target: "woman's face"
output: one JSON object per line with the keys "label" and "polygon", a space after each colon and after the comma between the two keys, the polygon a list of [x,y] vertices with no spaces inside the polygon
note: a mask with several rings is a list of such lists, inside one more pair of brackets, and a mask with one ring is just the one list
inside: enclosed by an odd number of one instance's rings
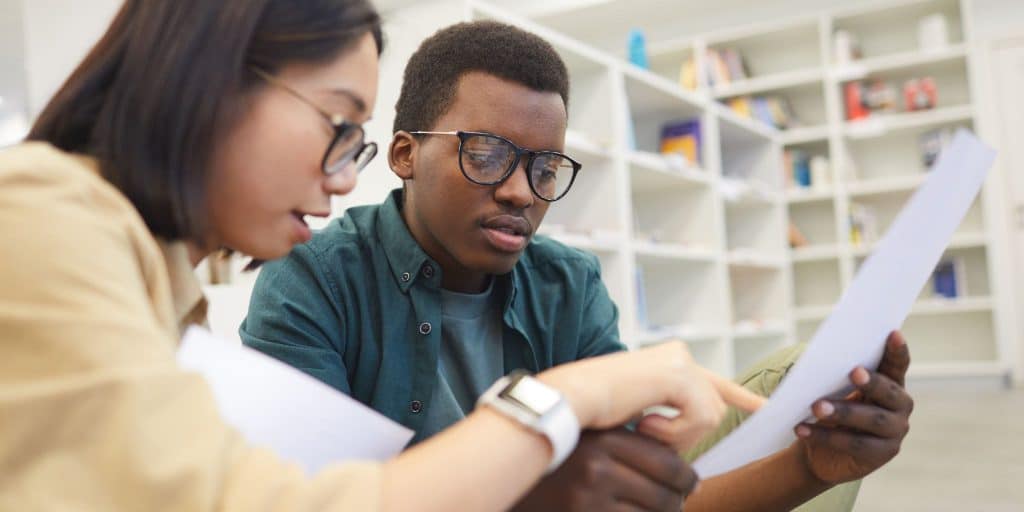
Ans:
{"label": "woman's face", "polygon": [[[334,134],[333,126],[314,107],[298,98],[283,87],[265,81],[246,102],[246,110],[235,125],[225,134],[214,152],[207,197],[211,232],[208,239],[213,244],[230,248],[259,259],[269,260],[285,256],[294,245],[306,242],[312,236],[302,217],[306,215],[327,216],[330,212],[330,196],[347,194],[355,186],[357,173],[353,165],[329,176],[322,173],[321,162]],[[349,122],[361,124],[368,120],[376,99],[378,75],[378,51],[372,35],[366,34],[354,47],[329,63],[316,65],[298,64],[283,67],[274,79],[328,113],[341,115]]]}

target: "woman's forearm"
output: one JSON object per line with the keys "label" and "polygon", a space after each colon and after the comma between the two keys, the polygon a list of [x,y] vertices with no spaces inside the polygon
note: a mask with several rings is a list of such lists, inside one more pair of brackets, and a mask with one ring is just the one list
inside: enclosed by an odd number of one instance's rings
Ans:
{"label": "woman's forearm", "polygon": [[384,512],[403,512],[414,510],[425,512],[472,511],[496,511],[508,509],[539,480],[552,458],[552,449],[545,437],[488,408],[481,408],[449,429],[404,453],[385,467],[382,503]]}

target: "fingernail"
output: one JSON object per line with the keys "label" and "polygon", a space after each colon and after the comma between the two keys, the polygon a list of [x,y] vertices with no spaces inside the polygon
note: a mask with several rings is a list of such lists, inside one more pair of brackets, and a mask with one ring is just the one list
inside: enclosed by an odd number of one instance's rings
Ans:
{"label": "fingernail", "polygon": [[805,438],[809,436],[810,434],[810,429],[807,427],[803,425],[799,425],[796,429],[796,434],[798,437]]}
{"label": "fingernail", "polygon": [[825,418],[831,416],[835,411],[834,405],[826,401],[822,401],[824,402],[819,402],[818,407],[819,417]]}
{"label": "fingernail", "polygon": [[867,384],[870,380],[870,376],[866,369],[862,367],[857,367],[851,374],[851,380],[855,385],[862,386]]}

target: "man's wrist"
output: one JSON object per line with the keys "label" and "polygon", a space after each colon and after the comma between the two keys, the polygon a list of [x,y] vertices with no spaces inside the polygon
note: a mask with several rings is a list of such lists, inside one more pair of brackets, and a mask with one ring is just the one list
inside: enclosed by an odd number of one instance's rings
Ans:
{"label": "man's wrist", "polygon": [[789,469],[786,474],[792,475],[798,479],[798,487],[812,493],[812,495],[817,495],[831,488],[834,484],[822,480],[813,470],[805,446],[797,440],[786,449],[779,453],[786,465]]}

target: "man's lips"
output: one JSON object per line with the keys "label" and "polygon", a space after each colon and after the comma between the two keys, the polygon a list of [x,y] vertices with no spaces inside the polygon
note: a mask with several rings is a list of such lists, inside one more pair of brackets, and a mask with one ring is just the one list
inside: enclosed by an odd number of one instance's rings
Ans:
{"label": "man's lips", "polygon": [[503,252],[514,253],[521,251],[525,248],[532,234],[533,230],[529,222],[521,217],[509,215],[500,215],[488,219],[482,223],[482,228],[489,243],[496,249]]}

